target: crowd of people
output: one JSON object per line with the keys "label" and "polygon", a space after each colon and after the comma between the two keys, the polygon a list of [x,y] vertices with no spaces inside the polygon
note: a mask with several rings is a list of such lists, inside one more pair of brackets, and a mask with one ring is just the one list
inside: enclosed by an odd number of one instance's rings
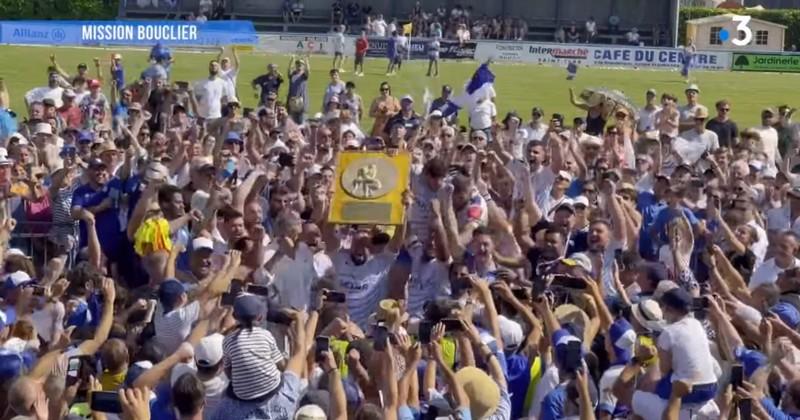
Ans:
{"label": "crowd of people", "polygon": [[[312,107],[308,89],[309,61],[292,58],[286,78],[274,64],[251,83],[259,105],[243,107],[238,57],[221,51],[201,80],[191,83],[174,78],[170,49],[156,45],[142,75],[126,74],[122,55],[112,54],[107,72],[99,59],[68,74],[52,55],[45,85],[25,93],[26,110],[8,110],[12,93],[0,79],[0,258],[0,407],[3,418],[246,419],[514,419],[725,418],[800,419],[800,207],[797,166],[800,131],[789,106],[763,109],[759,125],[744,129],[735,122],[736,104],[722,98],[705,98],[699,85],[687,85],[684,98],[650,89],[640,110],[603,95],[572,96],[576,109],[546,110],[533,101],[529,117],[513,112],[498,116],[488,63],[478,68],[484,95],[456,113],[451,86],[427,107],[383,81],[367,104],[334,68],[319,113]],[[342,193],[335,175],[339,155],[346,150],[411,155],[410,182],[400,202],[406,216],[400,226],[329,224],[332,196]]]}

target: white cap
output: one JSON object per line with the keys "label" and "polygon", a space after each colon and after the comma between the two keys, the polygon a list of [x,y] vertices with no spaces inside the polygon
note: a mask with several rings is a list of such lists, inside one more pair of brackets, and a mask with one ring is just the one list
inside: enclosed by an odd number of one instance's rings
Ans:
{"label": "white cap", "polygon": [[195,349],[195,361],[198,367],[211,367],[217,365],[222,360],[223,354],[223,345],[224,335],[217,333],[201,338],[201,340]]}
{"label": "white cap", "polygon": [[523,341],[524,335],[523,330],[520,324],[500,314],[498,318],[503,343],[506,349],[516,349]]}
{"label": "white cap", "polygon": [[663,280],[658,283],[655,291],[653,293],[653,299],[658,300],[668,291],[679,287],[679,285],[673,281],[669,280]]}
{"label": "white cap", "polygon": [[11,287],[15,287],[19,286],[24,283],[29,282],[33,279],[25,272],[23,271],[16,271],[9,274],[5,277],[5,281],[6,285]]}
{"label": "white cap", "polygon": [[441,111],[437,109],[438,110],[433,110],[429,115],[429,117],[434,118],[438,118],[443,116],[442,112]]}
{"label": "white cap", "polygon": [[234,96],[232,96],[232,97],[228,99],[227,103],[233,103],[240,104],[240,102],[238,98]]}
{"label": "white cap", "polygon": [[564,179],[570,182],[572,182],[573,176],[572,178],[572,174],[564,170],[559,170],[556,177]]}
{"label": "white cap", "polygon": [[22,145],[26,145],[29,144],[27,138],[20,133],[18,132],[14,132],[16,133],[12,133],[9,137],[9,142],[13,139],[17,139],[18,140],[18,144]]}
{"label": "white cap", "polygon": [[53,135],[52,129],[52,126],[48,123],[37,123],[35,126],[34,132],[36,135],[41,134]]}
{"label": "white cap", "polygon": [[196,369],[190,365],[185,363],[177,363],[172,369],[170,376],[170,385],[173,386],[177,381],[179,379],[184,375],[188,373],[191,374],[196,374]]}
{"label": "white cap", "polygon": [[294,420],[326,420],[327,416],[323,409],[319,406],[314,404],[309,404],[301,407],[297,410],[294,416]]}
{"label": "white cap", "polygon": [[283,141],[279,140],[278,140],[268,149],[267,153],[270,154],[274,152],[282,150],[287,153],[289,152],[289,148],[287,146]]}
{"label": "white cap", "polygon": [[362,145],[361,144],[358,139],[354,138],[350,138],[352,139],[348,139],[345,143],[345,147],[348,148],[358,148]]}
{"label": "white cap", "polygon": [[213,250],[213,241],[206,237],[196,237],[192,242],[192,250],[209,249]]}
{"label": "white cap", "polygon": [[589,207],[589,201],[587,197],[582,195],[572,199],[573,205],[573,207],[579,205],[579,204],[584,206],[585,207]]}

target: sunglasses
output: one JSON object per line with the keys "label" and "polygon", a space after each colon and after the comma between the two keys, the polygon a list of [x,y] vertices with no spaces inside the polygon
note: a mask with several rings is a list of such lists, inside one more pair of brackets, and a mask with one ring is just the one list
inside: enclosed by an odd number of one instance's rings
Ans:
{"label": "sunglasses", "polygon": [[381,93],[382,92],[385,92],[390,90],[390,88],[380,88]]}
{"label": "sunglasses", "polygon": [[729,112],[730,110],[730,108],[720,108],[719,111],[722,112]]}
{"label": "sunglasses", "polygon": [[694,118],[694,121],[699,122],[703,122],[707,119],[703,118]]}
{"label": "sunglasses", "polygon": [[595,189],[583,189],[583,193],[586,194],[592,194],[597,192],[597,190]]}

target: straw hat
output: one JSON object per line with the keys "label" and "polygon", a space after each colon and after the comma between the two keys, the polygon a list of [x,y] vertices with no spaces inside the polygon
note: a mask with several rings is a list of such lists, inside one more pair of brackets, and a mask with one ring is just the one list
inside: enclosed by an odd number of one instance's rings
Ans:
{"label": "straw hat", "polygon": [[500,401],[500,391],[496,382],[485,372],[475,367],[470,366],[460,369],[455,375],[456,382],[462,386],[470,401],[470,408],[473,418],[482,419],[491,415],[496,409]]}

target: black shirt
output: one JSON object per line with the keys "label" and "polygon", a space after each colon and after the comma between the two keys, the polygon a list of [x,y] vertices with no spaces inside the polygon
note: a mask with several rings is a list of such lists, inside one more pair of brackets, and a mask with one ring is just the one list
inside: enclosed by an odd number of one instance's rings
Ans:
{"label": "black shirt", "polygon": [[738,137],[739,134],[738,127],[734,121],[728,120],[724,122],[720,122],[716,118],[708,121],[706,125],[707,129],[717,134],[719,141],[719,147],[732,147],[734,144],[734,139]]}
{"label": "black shirt", "polygon": [[281,84],[283,83],[283,78],[278,74],[265,74],[260,76],[253,80],[252,84],[259,86],[261,90],[260,95],[260,105],[265,104],[269,92],[275,92],[277,96],[277,94]]}

